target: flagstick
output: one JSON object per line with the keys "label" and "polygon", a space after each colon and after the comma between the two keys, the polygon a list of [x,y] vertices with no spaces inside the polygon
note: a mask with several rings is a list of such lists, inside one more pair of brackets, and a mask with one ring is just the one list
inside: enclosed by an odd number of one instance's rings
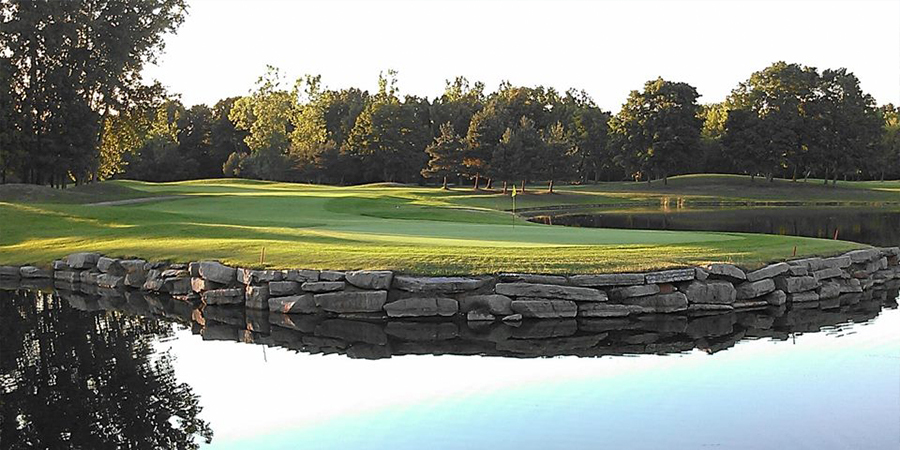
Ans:
{"label": "flagstick", "polygon": [[515,227],[516,209],[516,199],[515,195],[512,196],[513,204],[513,214],[512,218],[513,222],[513,228]]}

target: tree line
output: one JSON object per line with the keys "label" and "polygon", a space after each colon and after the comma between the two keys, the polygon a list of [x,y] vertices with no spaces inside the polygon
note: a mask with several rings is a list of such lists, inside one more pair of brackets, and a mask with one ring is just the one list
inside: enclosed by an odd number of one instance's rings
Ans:
{"label": "tree line", "polygon": [[[183,3],[171,0],[131,0],[125,3],[148,9],[127,8],[117,20],[132,24],[136,36],[126,40],[114,33],[93,33],[88,41],[73,40],[64,52],[55,44],[80,35],[78,29],[103,29],[109,2],[82,2],[103,9],[103,14],[88,14],[66,2],[2,2],[4,24],[0,39],[0,77],[8,87],[0,95],[0,170],[5,180],[55,185],[119,177],[158,181],[233,176],[258,179],[343,184],[387,181],[409,183],[470,183],[474,188],[545,181],[551,191],[555,181],[585,183],[607,180],[666,181],[670,175],[708,172],[744,174],[766,178],[880,179],[900,176],[900,125],[893,105],[880,106],[861,89],[857,77],[846,69],[824,70],[779,61],[749,76],[722,103],[698,104],[698,90],[689,84],[657,78],[632,93],[616,114],[600,109],[586,92],[572,89],[562,93],[552,88],[516,86],[504,81],[495,92],[486,92],[484,84],[459,77],[447,81],[443,95],[432,99],[399,93],[396,71],[380,74],[377,91],[326,88],[320,76],[307,75],[290,84],[271,66],[248,95],[189,108],[159,87],[140,84],[140,67],[162,49],[161,34],[174,31],[183,19]],[[35,4],[51,11],[53,20],[35,10]],[[147,20],[129,16],[142,11]],[[81,70],[65,72],[73,65]]]}

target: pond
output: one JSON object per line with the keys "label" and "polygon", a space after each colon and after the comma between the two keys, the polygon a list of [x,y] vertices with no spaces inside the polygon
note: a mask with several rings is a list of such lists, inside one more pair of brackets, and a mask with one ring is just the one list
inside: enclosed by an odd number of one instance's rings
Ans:
{"label": "pond", "polygon": [[800,236],[831,239],[837,234],[838,239],[863,243],[878,246],[895,246],[900,244],[900,208],[831,206],[821,207],[780,206],[770,207],[736,208],[732,207],[702,208],[645,209],[626,211],[562,211],[551,214],[535,215],[530,220],[541,223],[568,226],[610,228],[668,230],[745,232]]}
{"label": "pond", "polygon": [[112,298],[60,291],[0,291],[0,439],[3,448],[161,448],[472,449],[718,448],[733,449],[807,448],[814,449],[895,449],[900,435],[900,316],[897,285],[870,293],[849,295],[811,309],[772,308],[705,316],[665,315],[638,318],[524,322],[519,328],[499,323],[480,327],[463,322],[366,321],[264,313],[195,304],[131,292]]}

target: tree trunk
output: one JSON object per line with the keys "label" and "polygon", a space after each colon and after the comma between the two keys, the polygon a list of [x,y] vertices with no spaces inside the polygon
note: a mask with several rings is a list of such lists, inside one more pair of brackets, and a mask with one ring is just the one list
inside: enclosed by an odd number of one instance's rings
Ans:
{"label": "tree trunk", "polygon": [[797,180],[797,167],[796,164],[793,168],[792,177],[792,182],[796,182]]}
{"label": "tree trunk", "polygon": [[488,178],[487,184],[486,185],[486,189],[488,189],[488,190],[492,189],[493,178]]}
{"label": "tree trunk", "polygon": [[549,182],[548,192],[552,194],[553,192],[553,182],[552,178]]}
{"label": "tree trunk", "polygon": [[751,183],[755,182],[755,175],[756,174],[752,173],[750,174],[751,182]]}
{"label": "tree trunk", "polygon": [[447,176],[444,176],[443,179],[443,184],[442,188],[443,190],[447,190],[449,189],[448,186]]}
{"label": "tree trunk", "polygon": [[521,192],[524,193],[525,193],[526,189],[526,179],[523,179],[522,182]]}
{"label": "tree trunk", "polygon": [[506,195],[508,190],[508,185],[507,181],[503,181],[503,185],[502,190],[503,195]]}
{"label": "tree trunk", "polygon": [[824,185],[826,185],[827,186],[830,172],[828,168],[825,169],[824,181]]}
{"label": "tree trunk", "polygon": [[476,174],[474,180],[474,185],[473,190],[477,191],[479,189],[480,179],[480,174]]}
{"label": "tree trunk", "polygon": [[664,185],[668,186],[667,185],[667,174],[663,174],[663,179]]}

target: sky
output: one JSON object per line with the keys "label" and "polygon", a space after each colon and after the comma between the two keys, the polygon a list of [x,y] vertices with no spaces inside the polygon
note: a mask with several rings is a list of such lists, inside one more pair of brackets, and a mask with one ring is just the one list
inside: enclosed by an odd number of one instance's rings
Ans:
{"label": "sky", "polygon": [[775,61],[784,60],[823,69],[844,67],[858,75],[862,88],[880,103],[900,104],[900,0],[815,1],[811,0],[604,1],[476,1],[472,0],[368,1],[258,1],[189,0],[190,12],[177,34],[167,36],[165,53],[143,71],[146,79],[157,79],[186,104],[214,104],[218,99],[248,93],[268,65],[277,66],[289,81],[306,74],[320,74],[324,85],[332,90],[353,87],[376,91],[379,71],[398,70],[400,93],[432,97],[442,94],[446,80],[459,76],[484,83],[491,92],[505,79],[516,85],[555,87],[560,93],[570,88],[583,89],[604,109],[617,112],[630,93],[655,77],[687,82],[699,89],[701,104],[722,101],[737,84]]}

